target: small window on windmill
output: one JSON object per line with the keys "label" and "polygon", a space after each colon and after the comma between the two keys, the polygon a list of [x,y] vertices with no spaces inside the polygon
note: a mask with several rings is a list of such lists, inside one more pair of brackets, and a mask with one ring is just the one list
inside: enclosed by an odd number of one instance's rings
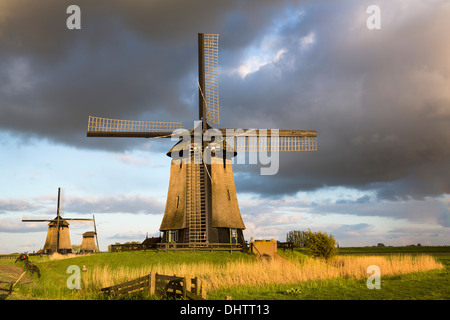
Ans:
{"label": "small window on windmill", "polygon": [[166,235],[166,241],[170,243],[170,242],[174,242],[178,241],[178,230],[169,230]]}
{"label": "small window on windmill", "polygon": [[229,190],[227,189],[228,200],[231,201],[231,198]]}
{"label": "small window on windmill", "polygon": [[237,239],[238,238],[237,233],[237,229],[230,229],[230,243],[235,244],[238,242]]}
{"label": "small window on windmill", "polygon": [[176,201],[176,207],[178,210],[179,204],[179,196],[177,196]]}

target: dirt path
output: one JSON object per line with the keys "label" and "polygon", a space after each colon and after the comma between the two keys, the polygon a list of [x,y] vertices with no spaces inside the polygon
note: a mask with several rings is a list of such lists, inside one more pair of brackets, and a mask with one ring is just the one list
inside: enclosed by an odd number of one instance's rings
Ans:
{"label": "dirt path", "polygon": [[[22,299],[24,298],[14,293],[10,294],[9,289],[10,289],[10,285],[17,281],[24,271],[23,269],[17,266],[11,265],[0,265],[0,300],[11,299]],[[27,283],[31,283],[32,281],[31,277],[27,274],[25,274],[20,281],[21,284]]]}

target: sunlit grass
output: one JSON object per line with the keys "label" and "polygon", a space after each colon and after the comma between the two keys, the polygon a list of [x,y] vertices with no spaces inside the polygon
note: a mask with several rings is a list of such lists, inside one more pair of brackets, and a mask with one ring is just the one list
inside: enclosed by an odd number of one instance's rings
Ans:
{"label": "sunlit grass", "polygon": [[367,268],[371,265],[377,265],[380,269],[383,276],[433,270],[443,268],[442,264],[437,261],[432,257],[427,255],[410,256],[406,255],[378,256],[350,256],[338,257],[326,262],[299,255],[285,254],[285,256],[265,261],[251,260],[237,260],[219,264],[212,262],[184,263],[158,263],[148,266],[135,268],[131,267],[120,267],[104,266],[92,268],[83,278],[85,287],[98,289],[143,276],[152,272],[169,275],[198,277],[207,285],[208,289],[213,290],[226,287],[238,286],[280,284],[285,284],[336,278],[349,278],[362,279],[368,277]]}
{"label": "sunlit grass", "polygon": [[[320,290],[320,297],[326,299],[326,294],[336,298],[336,292],[341,292],[350,298],[355,298],[351,295],[358,287],[368,291],[365,283],[368,276],[367,269],[371,264],[380,267],[382,279],[401,277],[405,274],[416,274],[418,278],[427,276],[425,271],[435,270],[440,273],[443,265],[430,255],[424,254],[356,255],[337,256],[328,261],[316,260],[296,251],[278,251],[279,256],[275,259],[260,261],[255,256],[238,252],[231,254],[227,252],[150,252],[106,253],[84,256],[62,256],[61,259],[32,257],[41,270],[42,277],[38,279],[33,275],[34,283],[30,285],[17,284],[17,290],[34,299],[102,299],[106,297],[99,292],[101,288],[117,284],[155,272],[167,275],[198,277],[207,288],[207,292],[211,294],[211,298],[222,298],[226,295],[246,298],[270,296],[275,299],[296,299],[306,297],[315,298]],[[71,290],[67,288],[66,282],[69,276],[66,270],[70,265],[85,266],[87,271],[81,273],[81,290]],[[388,293],[388,287],[383,287],[382,292],[369,291],[378,298],[383,298],[383,292]],[[445,277],[438,281],[444,281]]]}

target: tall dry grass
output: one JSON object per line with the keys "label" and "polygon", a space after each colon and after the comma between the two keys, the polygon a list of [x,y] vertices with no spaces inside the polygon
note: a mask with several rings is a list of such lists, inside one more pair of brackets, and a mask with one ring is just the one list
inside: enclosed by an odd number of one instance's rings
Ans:
{"label": "tall dry grass", "polygon": [[351,256],[337,257],[325,263],[321,261],[309,258],[305,258],[300,261],[287,259],[280,257],[267,261],[244,261],[230,262],[225,264],[203,263],[188,264],[184,263],[176,264],[157,264],[151,267],[131,268],[122,268],[100,267],[89,270],[83,278],[85,286],[94,289],[98,289],[137,278],[153,272],[168,275],[199,277],[209,289],[243,285],[283,284],[296,283],[311,280],[321,280],[340,277],[349,278],[368,278],[367,269],[369,265],[376,265],[380,267],[381,275],[391,275],[430,270],[443,268],[442,264],[437,261],[431,256],[423,255],[412,256],[408,255],[392,255],[390,256]]}

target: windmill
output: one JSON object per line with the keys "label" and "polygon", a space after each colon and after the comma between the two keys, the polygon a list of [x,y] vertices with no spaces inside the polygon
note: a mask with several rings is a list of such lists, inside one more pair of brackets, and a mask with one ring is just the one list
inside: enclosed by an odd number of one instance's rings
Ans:
{"label": "windmill", "polygon": [[240,213],[236,193],[231,160],[239,152],[260,152],[317,151],[316,130],[270,130],[270,136],[266,129],[232,129],[214,128],[210,125],[219,125],[218,70],[218,35],[198,33],[198,63],[199,121],[195,121],[193,129],[185,130],[180,122],[162,122],[119,120],[89,116],[87,137],[171,138],[181,132],[180,141],[166,154],[172,158],[168,193],[165,210],[160,229],[163,233],[162,242],[174,242],[192,247],[205,247],[218,243],[244,243],[243,232],[245,226]]}
{"label": "windmill", "polygon": [[61,200],[61,188],[58,188],[57,215],[54,219],[22,219],[22,222],[49,222],[47,235],[43,250],[45,254],[60,253],[71,253],[72,249],[70,240],[69,227],[69,223],[66,221],[94,221],[94,229],[95,227],[95,219],[75,218],[70,218],[62,217],[63,207],[63,203]]}
{"label": "windmill", "polygon": [[[93,219],[92,219],[94,227],[94,231],[88,231],[83,233],[82,236],[82,242],[80,248],[80,253],[86,253],[99,252],[99,249],[97,232],[95,220],[95,216],[93,214]],[[94,240],[95,237],[95,242]]]}
{"label": "windmill", "polygon": [[88,231],[82,234],[82,243],[80,248],[80,252],[82,253],[97,252],[98,250],[98,246],[96,246],[94,239],[97,235],[95,231]]}

